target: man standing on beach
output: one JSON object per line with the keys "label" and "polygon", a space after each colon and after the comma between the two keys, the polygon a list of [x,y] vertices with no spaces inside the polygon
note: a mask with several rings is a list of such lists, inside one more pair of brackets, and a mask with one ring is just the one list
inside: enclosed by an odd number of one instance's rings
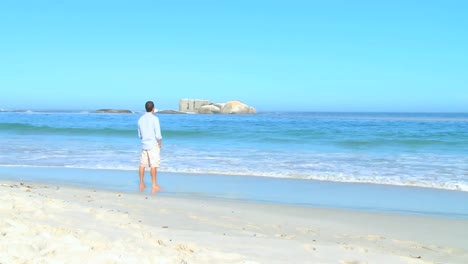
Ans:
{"label": "man standing on beach", "polygon": [[154,114],[155,110],[154,103],[151,101],[147,101],[145,105],[146,112],[138,121],[138,135],[141,140],[142,148],[141,158],[139,170],[140,182],[140,192],[144,191],[145,186],[144,181],[145,167],[149,167],[151,171],[152,183],[152,192],[153,194],[162,189],[161,187],[157,185],[156,179],[157,169],[160,165],[160,150],[162,146],[162,139],[159,120]]}

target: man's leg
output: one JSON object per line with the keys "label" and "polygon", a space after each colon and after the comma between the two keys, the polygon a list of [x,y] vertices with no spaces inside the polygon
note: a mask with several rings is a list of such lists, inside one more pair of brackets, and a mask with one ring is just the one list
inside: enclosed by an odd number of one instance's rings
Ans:
{"label": "man's leg", "polygon": [[146,186],[145,186],[144,182],[144,178],[145,168],[144,166],[140,166],[139,168],[140,184],[140,192],[142,192]]}
{"label": "man's leg", "polygon": [[153,194],[162,189],[161,188],[161,187],[157,185],[156,177],[157,173],[157,168],[155,167],[151,167],[152,186],[152,192]]}

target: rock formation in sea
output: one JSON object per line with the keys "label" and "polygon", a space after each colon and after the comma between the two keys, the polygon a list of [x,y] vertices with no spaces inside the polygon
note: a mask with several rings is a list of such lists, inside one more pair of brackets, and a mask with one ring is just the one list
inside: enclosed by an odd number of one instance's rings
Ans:
{"label": "rock formation in sea", "polygon": [[201,106],[199,110],[198,109],[198,113],[203,114],[216,114],[221,112],[221,109],[218,107],[212,104],[210,105],[205,105]]}
{"label": "rock formation in sea", "polygon": [[198,113],[199,110],[202,106],[211,104],[212,103],[208,100],[194,99],[181,99],[179,102],[179,111],[183,112]]}
{"label": "rock formation in sea", "polygon": [[239,101],[228,101],[221,110],[221,113],[226,114],[254,114],[257,112],[256,111],[253,107],[249,107],[249,106]]}
{"label": "rock formation in sea", "polygon": [[179,103],[179,112],[189,113],[210,114],[255,114],[256,112],[255,108],[247,105],[239,101],[229,101],[225,103],[213,103],[209,100],[191,99],[181,99]]}

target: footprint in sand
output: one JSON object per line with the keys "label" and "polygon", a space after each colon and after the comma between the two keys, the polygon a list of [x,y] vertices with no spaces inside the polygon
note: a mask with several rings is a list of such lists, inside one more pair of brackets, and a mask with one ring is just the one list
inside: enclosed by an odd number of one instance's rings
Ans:
{"label": "footprint in sand", "polygon": [[[393,240],[393,242],[399,244],[404,244],[406,248],[407,247],[414,249],[424,249],[424,246],[417,243],[413,241],[401,240]],[[426,250],[428,250],[427,248]]]}
{"label": "footprint in sand", "polygon": [[[436,252],[442,252],[450,254],[453,254],[456,250],[449,248],[443,248],[438,246],[432,245],[424,245],[418,244],[415,242],[406,241],[406,242],[408,245],[408,247],[419,250],[424,250]],[[400,243],[402,243],[401,241]]]}
{"label": "footprint in sand", "polygon": [[159,246],[167,247],[167,246],[162,240],[158,240],[157,242]]}
{"label": "footprint in sand", "polygon": [[341,247],[345,250],[349,250],[353,251],[357,250],[363,253],[369,253],[369,250],[366,248],[360,247],[356,247],[348,245],[346,245],[346,244]]}
{"label": "footprint in sand", "polygon": [[284,238],[290,240],[296,237],[295,235],[285,234],[276,234],[275,236],[279,238]]}
{"label": "footprint in sand", "polygon": [[317,251],[317,248],[314,246],[309,244],[305,244],[304,247],[305,250],[309,252],[313,252]]}
{"label": "footprint in sand", "polygon": [[187,245],[183,244],[179,244],[175,246],[174,245],[174,249],[180,252],[191,253],[191,254],[195,252],[196,251]]}
{"label": "footprint in sand", "polygon": [[346,246],[342,246],[343,249],[348,250],[352,250],[356,249],[352,246],[344,245]]}

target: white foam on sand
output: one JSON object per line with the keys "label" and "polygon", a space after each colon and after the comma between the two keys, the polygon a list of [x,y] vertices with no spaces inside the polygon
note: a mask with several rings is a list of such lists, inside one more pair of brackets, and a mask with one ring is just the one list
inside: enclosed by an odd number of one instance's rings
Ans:
{"label": "white foam on sand", "polygon": [[[229,171],[221,169],[211,169],[177,168],[166,167],[160,169],[159,172],[172,173],[181,173],[203,175],[222,175],[227,177],[232,176],[245,176],[290,179],[299,179],[325,181],[348,183],[363,183],[396,186],[407,186],[429,188],[447,190],[452,190],[468,192],[468,184],[463,180],[451,180],[453,181],[441,180],[437,181],[414,178],[405,178],[397,177],[393,178],[364,176],[358,177],[346,175],[319,175],[303,174],[279,174],[276,172],[261,172],[249,170],[245,170]],[[16,167],[25,168],[61,168],[78,169],[101,170],[111,170],[134,171],[136,166],[130,166],[119,164],[113,165],[106,164],[80,165],[63,165],[59,166],[49,165],[32,165],[0,164],[0,167],[8,167],[12,168]],[[35,157],[30,159],[40,159],[47,156],[40,157]]]}
{"label": "white foam on sand", "polygon": [[468,220],[370,213],[281,205],[169,197],[136,193],[132,194],[70,187],[39,183],[0,181],[0,263],[315,263],[468,263]]}

